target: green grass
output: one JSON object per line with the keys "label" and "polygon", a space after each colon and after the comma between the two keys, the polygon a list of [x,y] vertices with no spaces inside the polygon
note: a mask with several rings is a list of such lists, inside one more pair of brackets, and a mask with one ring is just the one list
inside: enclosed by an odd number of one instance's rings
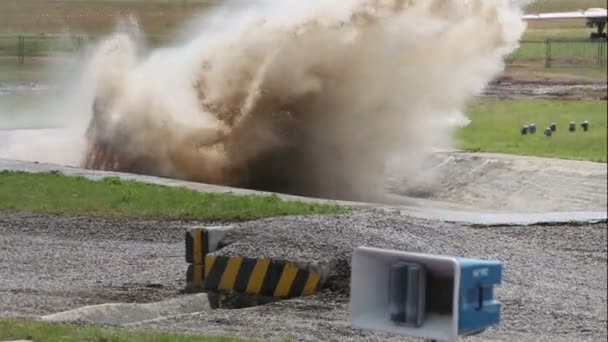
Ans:
{"label": "green grass", "polygon": [[103,217],[175,219],[219,221],[238,221],[291,215],[338,214],[348,213],[351,209],[336,205],[327,205],[285,201],[274,195],[266,196],[243,196],[227,194],[202,193],[181,188],[165,187],[121,180],[114,178],[107,178],[101,181],[94,181],[79,177],[67,177],[51,173],[37,174],[6,172],[0,172],[0,211],[18,211],[53,214],[84,215]]}
{"label": "green grass", "polygon": [[[75,36],[89,36],[91,40],[96,36],[107,34],[113,29],[118,19],[133,14],[138,18],[142,28],[150,38],[150,46],[158,45],[185,21],[191,19],[193,15],[203,12],[222,2],[222,0],[156,0],[152,1],[134,0],[22,0],[18,1],[0,1],[0,56],[15,56],[17,51],[17,35],[29,36],[25,41],[26,59],[36,56],[59,52],[77,52],[83,42],[76,39],[56,39],[51,36],[69,34]],[[599,79],[608,77],[607,66],[597,67],[597,47],[592,44],[566,43],[553,46],[553,66],[560,68],[564,67],[582,69],[585,74],[594,75],[599,69]],[[558,20],[554,21],[531,22],[522,40],[542,41],[548,38],[567,38],[586,39],[592,30],[586,28],[583,20]],[[509,64],[526,68],[535,73],[545,73],[545,45],[541,43],[526,43],[509,58]],[[526,13],[553,11],[568,11],[592,7],[605,7],[605,1],[597,0],[541,0],[533,2],[524,9]],[[28,77],[36,77],[36,70],[30,73],[24,70],[11,71],[7,74],[0,70],[0,80],[20,80],[19,76]],[[569,71],[569,75],[576,75],[576,71]],[[556,73],[548,73],[542,76],[552,76]],[[582,79],[589,78],[583,75]]]}
{"label": "green grass", "polygon": [[556,79],[561,78],[574,77],[574,79],[582,80],[586,80],[600,82],[606,82],[608,75],[608,69],[605,67],[594,68],[588,67],[570,67],[562,68],[556,67],[552,68],[544,69],[544,74],[547,78]]}
{"label": "green grass", "polygon": [[[483,100],[470,106],[468,113],[469,117],[472,121],[470,125],[457,133],[462,148],[466,150],[484,152],[494,152],[533,156],[552,157],[603,162],[607,162],[607,101],[571,101],[549,100]],[[536,123],[538,132],[534,135],[520,136],[520,129],[524,124]],[[558,130],[551,138],[544,137],[543,130],[554,121],[558,126]],[[589,120],[591,127],[589,132],[583,132],[579,124],[585,120]],[[574,133],[567,132],[567,128],[570,121],[576,121],[578,130]]]}
{"label": "green grass", "polygon": [[37,321],[12,319],[10,320],[0,320],[0,341],[23,339],[48,342],[66,342],[70,341],[79,342],[231,342],[246,341],[241,339],[222,337],[211,337],[192,335],[181,335],[175,334],[132,332],[122,329],[102,329],[97,327],[85,326],[76,326],[70,325],[49,323]]}
{"label": "green grass", "polygon": [[47,66],[38,63],[18,64],[16,58],[13,60],[0,60],[0,82],[30,82],[41,81],[49,78],[50,72]]}
{"label": "green grass", "polygon": [[535,0],[525,7],[526,12],[534,12],[561,11],[570,11],[574,10],[590,8],[595,7],[606,7],[606,0]]}
{"label": "green grass", "polygon": [[135,0],[30,0],[8,1],[0,1],[0,34],[55,34],[69,32],[80,34],[104,34],[110,32],[115,27],[118,19],[132,15],[136,16],[145,32],[163,34],[171,31],[178,27],[183,20],[190,18],[210,7],[222,2],[221,0],[155,0],[151,1]]}
{"label": "green grass", "polygon": [[598,42],[575,40],[570,41],[552,41],[548,43],[543,41],[522,41],[519,48],[513,53],[511,57],[516,58],[539,58],[543,59],[546,57],[548,44],[551,50],[551,57],[554,59],[576,59],[587,60],[591,63],[596,62],[603,57],[606,60],[607,42]]}
{"label": "green grass", "polygon": [[571,27],[562,23],[546,23],[546,28],[534,28],[534,26],[530,26],[524,33],[522,40],[527,41],[543,41],[549,38],[552,39],[577,39],[577,40],[589,38],[590,34],[595,29],[586,28],[583,20],[583,23],[574,21],[575,26]]}
{"label": "green grass", "polygon": [[[572,76],[580,76],[581,80],[590,78],[599,81],[605,81],[608,75],[607,68],[608,44],[604,42],[596,42],[585,39],[588,32],[576,30],[580,34],[568,36],[553,35],[549,32],[558,32],[551,30],[533,30],[535,37],[530,37],[528,33],[517,49],[506,59],[509,67],[525,68],[532,72],[542,73],[547,78],[554,78],[557,73],[564,72]],[[550,47],[551,68],[546,68],[547,48]],[[551,38],[552,42],[546,43],[546,38]],[[568,41],[568,37],[576,38]]]}

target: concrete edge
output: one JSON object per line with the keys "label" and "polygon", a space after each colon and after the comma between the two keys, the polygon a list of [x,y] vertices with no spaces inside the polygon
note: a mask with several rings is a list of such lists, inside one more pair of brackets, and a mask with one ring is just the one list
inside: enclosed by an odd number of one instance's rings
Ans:
{"label": "concrete edge", "polygon": [[74,309],[41,316],[40,320],[48,322],[82,322],[117,326],[179,315],[202,312],[211,310],[211,308],[207,294],[190,294],[152,303],[107,303],[103,304],[86,306]]}

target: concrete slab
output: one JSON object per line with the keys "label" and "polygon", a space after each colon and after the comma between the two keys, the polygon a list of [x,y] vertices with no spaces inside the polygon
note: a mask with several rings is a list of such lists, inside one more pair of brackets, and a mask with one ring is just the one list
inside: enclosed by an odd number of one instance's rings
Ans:
{"label": "concrete slab", "polygon": [[115,326],[128,324],[181,315],[207,311],[210,310],[208,298],[206,294],[194,294],[167,300],[162,302],[142,304],[124,303],[111,303],[84,307],[73,310],[42,316],[42,320],[53,322],[81,322],[93,324],[111,325]]}
{"label": "concrete slab", "polygon": [[216,251],[220,245],[221,241],[227,236],[229,232],[233,231],[237,228],[234,226],[207,226],[203,227],[191,227],[187,229],[186,236],[186,262],[191,264],[202,265],[206,254]]}

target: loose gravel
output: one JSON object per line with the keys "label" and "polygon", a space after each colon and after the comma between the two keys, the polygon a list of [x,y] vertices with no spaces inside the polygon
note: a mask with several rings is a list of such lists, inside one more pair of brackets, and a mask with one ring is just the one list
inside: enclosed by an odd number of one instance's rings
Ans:
{"label": "loose gravel", "polygon": [[[352,250],[361,245],[419,252],[502,260],[505,266],[504,283],[495,294],[504,304],[502,325],[469,340],[531,341],[605,341],[607,314],[607,226],[605,222],[598,224],[483,228],[407,217],[396,212],[366,211],[355,215],[326,217],[284,217],[237,224],[238,232],[231,236],[232,243],[217,253],[256,257],[272,257],[306,262],[331,260],[344,268],[330,282],[330,288],[316,295],[242,310],[219,310],[130,325],[134,329],[228,335],[258,338],[280,338],[292,336],[298,341],[402,341],[406,338],[350,329],[348,306],[348,266]],[[147,302],[179,296],[184,284],[185,267],[183,239],[184,222],[128,221],[11,214],[3,213],[0,219],[0,315],[46,314],[88,304],[115,301]]]}
{"label": "loose gravel", "polygon": [[186,269],[183,242],[183,222],[135,221],[96,219],[84,217],[67,217],[0,213],[0,316],[27,315],[44,315],[88,305],[119,302],[136,302],[145,303],[163,300],[180,294]]}

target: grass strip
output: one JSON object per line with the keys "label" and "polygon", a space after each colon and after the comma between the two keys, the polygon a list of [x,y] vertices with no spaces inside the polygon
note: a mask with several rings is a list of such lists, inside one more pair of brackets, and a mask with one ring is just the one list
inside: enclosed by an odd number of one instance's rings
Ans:
{"label": "grass strip", "polygon": [[[460,148],[471,151],[506,153],[520,155],[547,157],[603,162],[607,162],[608,144],[607,122],[608,102],[604,101],[530,100],[482,100],[470,106],[468,112],[468,116],[472,121],[470,125],[457,132]],[[520,130],[523,126],[532,123],[537,125],[537,133],[533,135],[521,135]],[[542,132],[552,123],[557,123],[557,131],[550,137],[546,137]],[[583,131],[580,124],[586,120],[590,122],[590,128],[588,132]],[[568,132],[568,126],[571,121],[576,122],[576,132]]]}
{"label": "grass strip", "polygon": [[90,326],[61,324],[22,319],[5,319],[0,321],[0,341],[24,339],[36,342],[40,341],[49,342],[66,342],[70,341],[79,342],[238,342],[247,340],[224,337],[217,337],[194,335],[185,335],[128,331],[124,329],[104,329],[97,327]]}
{"label": "grass strip", "polygon": [[99,181],[89,180],[83,177],[68,177],[53,173],[27,173],[0,171],[0,210],[52,214],[82,215],[117,218],[141,218],[222,221],[240,221],[280,216],[303,215],[344,214],[353,210],[344,206],[286,201],[275,195],[249,195],[245,196],[229,194],[203,193],[183,188],[152,185],[110,177]]}

